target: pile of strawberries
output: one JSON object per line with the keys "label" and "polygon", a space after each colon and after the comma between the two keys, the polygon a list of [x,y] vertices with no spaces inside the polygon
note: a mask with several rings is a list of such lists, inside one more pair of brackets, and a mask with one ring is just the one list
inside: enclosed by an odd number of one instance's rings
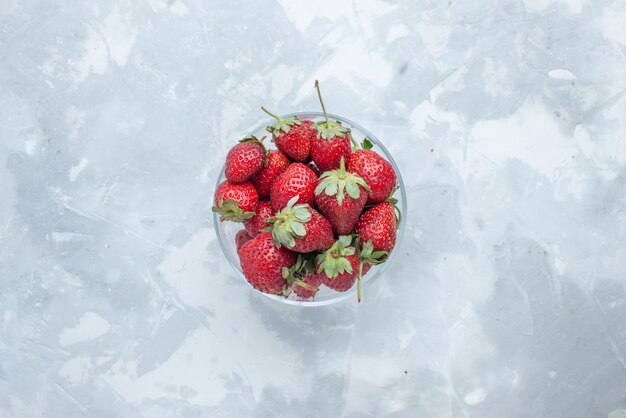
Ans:
{"label": "pile of strawberries", "polygon": [[263,143],[264,138],[249,137],[243,139],[228,152],[225,165],[225,180],[217,187],[213,209],[223,221],[243,222],[245,228],[236,233],[236,244],[243,274],[252,286],[261,292],[286,296],[293,292],[301,299],[312,299],[322,285],[339,292],[348,291],[357,281],[357,296],[361,301],[360,282],[371,266],[385,261],[395,245],[400,213],[392,196],[397,187],[397,178],[391,164],[372,149],[372,143],[366,137],[360,146],[352,138],[350,130],[337,121],[328,119],[317,80],[315,84],[325,119],[318,122],[296,118],[282,118],[262,108],[277,121],[267,128],[278,150],[267,150]]}

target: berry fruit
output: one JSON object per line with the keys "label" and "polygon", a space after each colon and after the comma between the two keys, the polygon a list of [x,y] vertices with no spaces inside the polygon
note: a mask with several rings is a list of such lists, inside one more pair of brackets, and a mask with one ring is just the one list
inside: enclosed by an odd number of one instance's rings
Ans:
{"label": "berry fruit", "polygon": [[287,288],[287,283],[282,274],[283,268],[289,268],[296,262],[296,254],[283,247],[277,248],[270,233],[261,233],[244,244],[238,252],[242,271],[248,282],[256,289],[262,292],[273,294],[280,294]]}
{"label": "berry fruit", "polygon": [[301,163],[293,163],[281,174],[274,181],[270,195],[271,202],[274,210],[278,211],[285,207],[287,203],[295,196],[299,196],[298,202],[310,204],[314,201],[314,194],[317,181],[317,177],[312,169]]}
{"label": "berry fruit", "polygon": [[339,169],[326,172],[319,178],[315,192],[316,196],[315,200],[318,208],[326,217],[332,225],[335,232],[339,235],[347,235],[351,234],[365,205],[368,195],[369,188],[365,181],[357,175],[346,171],[343,158],[342,158]]}
{"label": "berry fruit", "polygon": [[339,168],[340,162],[343,157],[346,161],[351,153],[351,143],[350,130],[342,125],[340,121],[329,120],[321,95],[317,79],[315,85],[323,112],[325,120],[315,123],[316,136],[313,140],[311,146],[311,158],[315,164],[322,172]]}
{"label": "berry fruit", "polygon": [[366,149],[359,149],[352,154],[347,162],[347,170],[358,175],[367,182],[369,188],[367,205],[377,204],[385,201],[391,194],[396,184],[396,175],[390,163],[374,151]]}
{"label": "berry fruit", "polygon": [[255,136],[242,139],[229,152],[226,157],[225,170],[225,175],[227,180],[233,183],[241,183],[247,181],[258,172],[260,171],[264,164],[266,155],[264,146],[262,144],[263,138],[259,140]]}
{"label": "berry fruit", "polygon": [[248,233],[250,237],[254,237],[260,233],[264,229],[269,225],[266,222],[267,219],[271,218],[274,214],[270,201],[261,201],[258,205],[254,216],[246,220],[244,224],[245,228]]}
{"label": "berry fruit", "polygon": [[214,204],[212,211],[216,213],[220,216],[221,221],[227,220],[239,222],[243,222],[248,219],[254,216],[258,203],[258,194],[255,188],[250,182],[238,183],[232,183],[225,179],[217,188],[214,198]]}
{"label": "berry fruit", "polygon": [[262,106],[263,111],[277,120],[275,124],[267,127],[267,131],[273,135],[273,139],[278,149],[294,161],[303,162],[308,159],[311,147],[311,143],[314,138],[316,133],[313,127],[313,122],[309,120],[301,120],[297,117],[281,118]]}

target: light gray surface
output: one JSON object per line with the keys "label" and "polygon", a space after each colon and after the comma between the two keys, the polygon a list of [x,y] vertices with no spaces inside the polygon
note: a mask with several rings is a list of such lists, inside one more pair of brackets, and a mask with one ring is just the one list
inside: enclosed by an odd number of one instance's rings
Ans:
{"label": "light gray surface", "polygon": [[[626,6],[623,1],[533,0],[514,2],[339,0],[315,2],[265,1],[228,2],[179,0],[68,2],[4,0],[0,5],[0,416],[7,417],[626,417],[626,29]],[[352,300],[330,308],[308,310],[278,304],[254,294],[239,281],[221,257],[209,217],[213,182],[229,145],[262,119],[261,103],[280,113],[318,109],[312,87],[315,77],[321,80],[329,110],[360,122],[386,143],[401,167],[410,197],[406,238],[386,276],[369,289],[360,307]]]}

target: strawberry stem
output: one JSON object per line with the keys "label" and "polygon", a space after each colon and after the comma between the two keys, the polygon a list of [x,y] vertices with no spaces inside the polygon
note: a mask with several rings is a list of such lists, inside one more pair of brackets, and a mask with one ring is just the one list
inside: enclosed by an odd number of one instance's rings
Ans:
{"label": "strawberry stem", "polygon": [[282,121],[283,119],[275,114],[266,109],[265,107],[261,106],[261,108],[265,113],[278,120],[278,121]]}
{"label": "strawberry stem", "polygon": [[325,119],[326,126],[328,126],[329,121],[328,118],[324,104],[322,98],[321,94],[318,80],[315,80],[315,87],[317,90],[318,96],[323,112]]}
{"label": "strawberry stem", "polygon": [[349,134],[349,137],[352,144],[352,150],[353,152],[361,148],[357,142],[356,142],[352,136],[352,135]]}
{"label": "strawberry stem", "polygon": [[346,177],[346,172],[344,158],[342,157],[340,161],[340,167],[339,171],[338,176],[340,179],[345,179]]}

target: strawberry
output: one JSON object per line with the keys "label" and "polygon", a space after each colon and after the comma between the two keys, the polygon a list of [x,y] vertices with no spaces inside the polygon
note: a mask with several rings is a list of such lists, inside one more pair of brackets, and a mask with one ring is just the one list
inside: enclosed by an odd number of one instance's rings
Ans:
{"label": "strawberry", "polygon": [[280,211],[273,217],[267,220],[269,226],[267,230],[272,232],[272,236],[277,247],[280,248],[284,246],[295,252],[301,253],[305,253],[318,250],[324,250],[332,245],[334,238],[331,224],[320,214],[308,204],[304,203],[298,203],[298,196],[294,196],[281,211]]}
{"label": "strawberry", "polygon": [[232,183],[226,180],[217,187],[214,198],[214,205],[212,211],[219,214],[221,221],[228,220],[239,222],[243,222],[248,219],[254,216],[258,203],[258,194],[255,188],[250,182],[238,183]]}
{"label": "strawberry", "polygon": [[261,142],[264,138],[258,139],[253,136],[242,139],[229,151],[226,157],[225,169],[224,172],[227,179],[233,183],[241,183],[247,181],[258,172],[260,171],[264,164],[266,155],[265,149]]}
{"label": "strawberry", "polygon": [[360,218],[355,228],[355,232],[359,237],[359,242],[356,247],[361,249],[359,253],[360,260],[357,290],[357,295],[360,303],[361,298],[361,293],[360,289],[361,277],[367,273],[372,265],[379,264],[386,261],[389,254],[395,246],[397,229],[400,222],[400,210],[394,205],[398,202],[395,198],[389,197],[386,201],[375,206],[366,211]]}
{"label": "strawberry", "polygon": [[268,152],[266,165],[250,180],[256,189],[261,199],[270,195],[272,185],[277,176],[286,170],[290,163],[288,158],[280,151],[272,150]]}
{"label": "strawberry", "polygon": [[349,235],[340,237],[328,250],[316,257],[317,272],[320,276],[322,283],[332,289],[341,292],[346,291],[352,287],[357,277],[359,266],[359,259],[355,249],[352,245],[352,236]]}
{"label": "strawberry", "polygon": [[347,167],[348,171],[357,174],[366,181],[370,189],[368,194],[367,205],[380,203],[386,200],[390,195],[396,184],[396,175],[393,168],[390,163],[378,154],[366,147],[371,147],[371,142],[366,138],[363,143],[366,149],[360,149],[355,151],[350,157],[347,163]]}
{"label": "strawberry", "polygon": [[299,196],[299,202],[310,204],[314,201],[314,192],[316,185],[317,177],[311,169],[302,163],[292,163],[284,172],[277,177],[273,184],[270,195],[272,205],[275,211],[278,211],[285,207],[288,201],[295,196]]}
{"label": "strawberry", "polygon": [[290,268],[296,261],[296,255],[292,252],[283,247],[278,249],[273,241],[271,234],[267,233],[261,233],[244,244],[239,251],[240,262],[243,273],[250,284],[256,289],[262,292],[273,294],[280,294],[285,290],[287,283],[282,274],[283,268]]}
{"label": "strawberry", "polygon": [[252,238],[245,229],[241,229],[243,230],[238,231],[235,237],[235,239],[237,251],[239,251],[242,246]]}
{"label": "strawberry", "polygon": [[312,255],[302,254],[298,254],[298,258],[295,264],[289,268],[283,268],[283,276],[291,287],[292,291],[301,299],[308,299],[313,298],[319,289],[321,282],[321,278],[319,274],[314,271],[314,258]]}
{"label": "strawberry", "polygon": [[259,234],[262,230],[269,225],[265,221],[274,215],[274,214],[270,201],[261,201],[258,205],[254,216],[246,220],[244,225],[246,230],[250,237],[254,237]]}
{"label": "strawberry", "polygon": [[324,171],[338,169],[341,158],[349,158],[351,151],[350,141],[347,133],[345,138],[340,138],[336,136],[331,139],[317,139],[313,142],[311,154],[312,158],[319,170]]}
{"label": "strawberry", "polygon": [[315,164],[322,172],[339,168],[341,158],[348,159],[351,153],[351,142],[350,129],[343,127],[339,121],[335,121],[329,120],[325,108],[321,95],[318,82],[316,79],[315,84],[325,120],[315,123],[316,136],[311,143],[311,158]]}
{"label": "strawberry", "polygon": [[360,236],[361,243],[365,244],[369,241],[372,243],[373,251],[385,251],[389,253],[395,245],[398,220],[395,215],[394,210],[395,206],[388,202],[384,202],[372,207],[363,214],[358,221],[354,232]]}
{"label": "strawberry", "polygon": [[300,284],[298,283],[294,284],[292,289],[295,294],[301,299],[309,299],[313,298],[317,293],[322,282],[321,274],[315,272],[311,274],[302,278],[301,281],[304,282]]}
{"label": "strawberry", "polygon": [[340,162],[340,168],[337,170],[327,171],[319,178],[315,192],[316,196],[315,201],[320,211],[329,221],[338,235],[347,235],[351,233],[359,218],[367,200],[369,188],[365,181],[357,175],[346,171],[343,157]]}
{"label": "strawberry", "polygon": [[279,150],[295,161],[302,162],[306,161],[309,156],[312,141],[315,135],[313,127],[313,122],[309,120],[301,120],[297,117],[283,118],[276,115],[265,108],[261,107],[263,111],[277,120],[275,124],[267,127],[267,131],[273,135],[274,142]]}

